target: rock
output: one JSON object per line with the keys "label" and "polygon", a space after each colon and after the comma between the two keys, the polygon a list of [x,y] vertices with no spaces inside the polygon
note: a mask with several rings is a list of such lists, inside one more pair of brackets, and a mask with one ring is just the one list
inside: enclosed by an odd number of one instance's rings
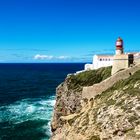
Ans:
{"label": "rock", "polygon": [[140,71],[138,71],[133,75],[132,75],[127,79],[118,82],[109,89],[98,95],[93,99],[82,99],[81,92],[82,86],[76,85],[76,88],[73,87],[73,82],[70,77],[71,75],[57,88],[57,96],[52,123],[52,128],[53,134],[50,140],[140,140],[140,92],[139,87],[140,75]]}

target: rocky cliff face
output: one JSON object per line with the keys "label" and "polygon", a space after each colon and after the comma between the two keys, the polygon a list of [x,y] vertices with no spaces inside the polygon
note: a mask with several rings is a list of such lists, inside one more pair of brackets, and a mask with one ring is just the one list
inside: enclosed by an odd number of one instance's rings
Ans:
{"label": "rocky cliff face", "polygon": [[131,75],[128,79],[119,81],[112,87],[101,94],[96,96],[94,100],[92,99],[88,100],[86,99],[82,99],[81,95],[82,87],[85,86],[89,86],[100,82],[110,76],[111,68],[105,68],[95,71],[91,71],[87,72],[77,75],[72,75],[67,77],[64,83],[61,84],[57,89],[57,97],[52,124],[52,128],[53,134],[51,139],[54,140],[101,140],[140,140],[140,71],[138,71],[133,75]]}

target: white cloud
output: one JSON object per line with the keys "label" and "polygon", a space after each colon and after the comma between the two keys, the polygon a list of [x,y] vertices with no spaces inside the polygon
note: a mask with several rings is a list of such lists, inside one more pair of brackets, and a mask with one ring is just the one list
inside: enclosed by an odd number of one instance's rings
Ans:
{"label": "white cloud", "polygon": [[60,56],[56,58],[60,59],[69,59],[71,57],[65,56]]}
{"label": "white cloud", "polygon": [[34,56],[34,59],[39,60],[43,60],[47,59],[50,60],[54,58],[53,56],[49,55],[42,55],[38,54]]}
{"label": "white cloud", "polygon": [[71,58],[67,56],[57,56],[57,57],[50,55],[44,55],[38,54],[34,56],[34,59],[37,60],[66,60]]}

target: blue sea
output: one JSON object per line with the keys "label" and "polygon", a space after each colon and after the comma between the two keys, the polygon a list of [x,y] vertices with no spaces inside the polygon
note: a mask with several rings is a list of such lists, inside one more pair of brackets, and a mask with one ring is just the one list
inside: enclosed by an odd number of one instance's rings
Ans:
{"label": "blue sea", "polygon": [[0,64],[0,140],[49,140],[51,134],[50,127],[50,122],[52,115],[55,102],[55,92],[56,88],[60,83],[64,81],[65,77],[70,73],[73,73],[79,70],[83,70],[84,64],[80,63],[58,64],[52,64],[44,63],[42,64]]}

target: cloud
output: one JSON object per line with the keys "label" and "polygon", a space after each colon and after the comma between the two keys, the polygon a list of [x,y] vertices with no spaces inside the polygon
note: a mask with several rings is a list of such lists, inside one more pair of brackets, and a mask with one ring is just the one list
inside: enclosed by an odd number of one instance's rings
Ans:
{"label": "cloud", "polygon": [[37,60],[66,60],[71,58],[67,56],[56,56],[58,57],[50,55],[44,55],[38,54],[34,56],[34,59]]}
{"label": "cloud", "polygon": [[50,60],[54,58],[53,56],[49,55],[42,55],[38,54],[34,56],[34,59],[39,60],[46,60],[46,59]]}
{"label": "cloud", "polygon": [[43,61],[47,60],[45,61],[56,62],[90,62],[90,59],[92,61],[92,57],[91,59],[89,57],[87,60],[87,57],[82,57],[78,56],[80,57],[72,56],[64,56],[62,55],[58,56],[48,55],[36,54],[33,58],[37,61],[38,60],[39,62],[39,60]]}
{"label": "cloud", "polygon": [[57,59],[69,59],[71,57],[65,56],[61,56],[57,57]]}

